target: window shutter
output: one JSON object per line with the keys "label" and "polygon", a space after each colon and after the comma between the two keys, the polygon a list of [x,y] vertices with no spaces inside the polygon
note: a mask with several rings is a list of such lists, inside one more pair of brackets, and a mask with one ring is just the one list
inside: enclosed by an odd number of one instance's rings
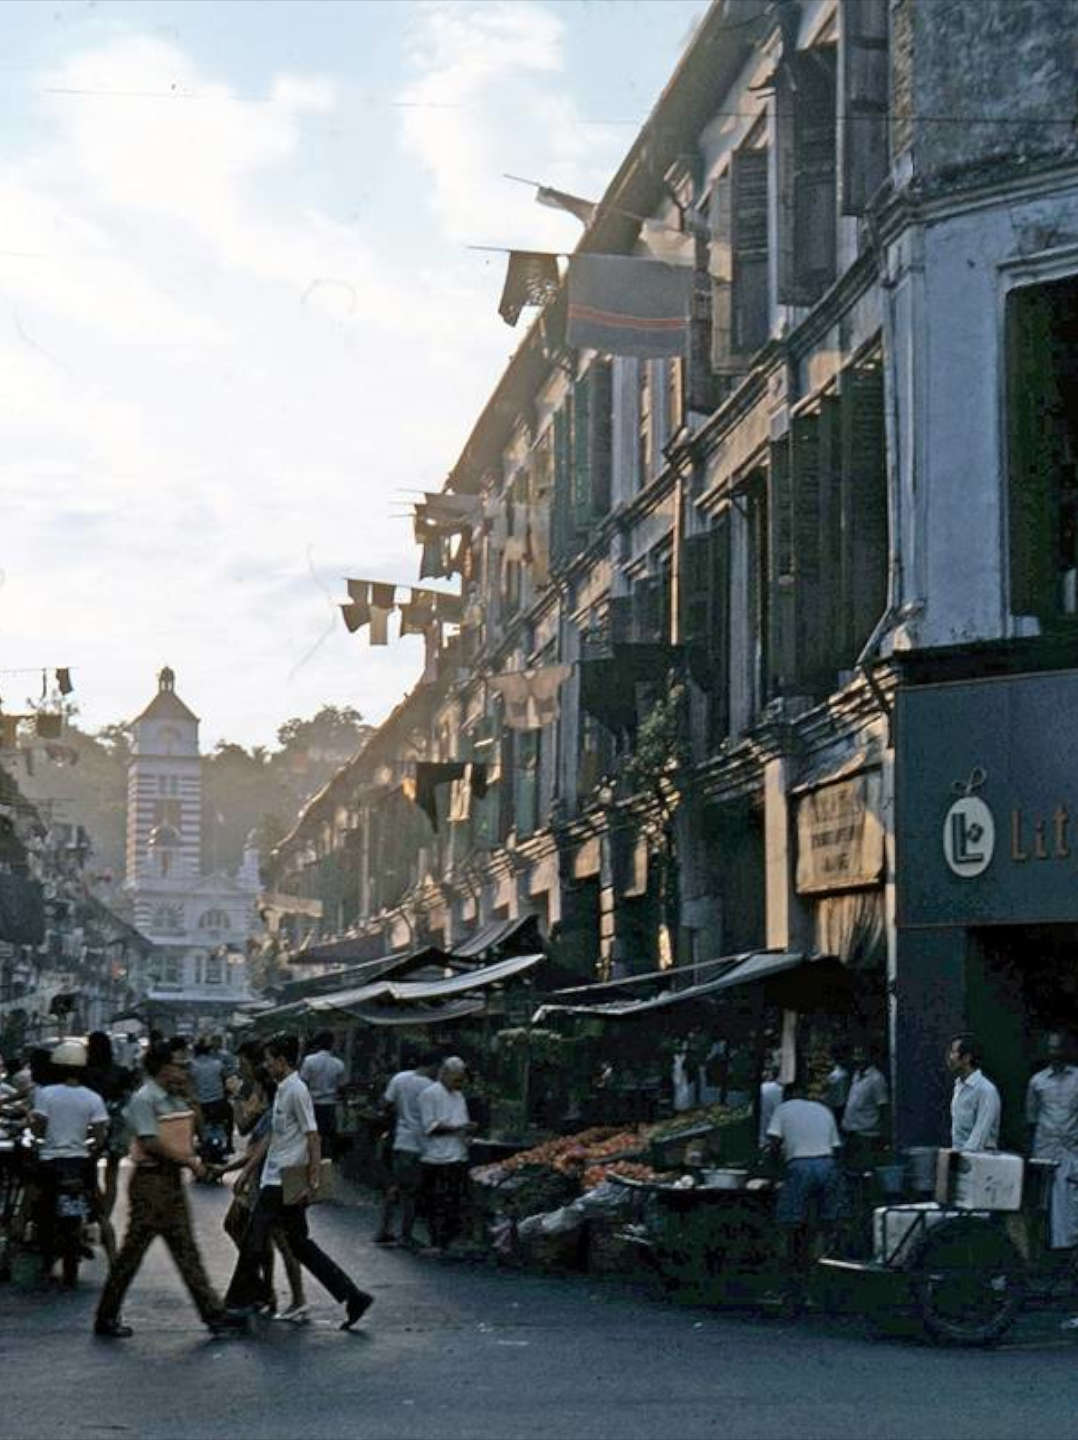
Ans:
{"label": "window shutter", "polygon": [[888,554],[887,481],[883,371],[879,361],[847,368],[842,377],[842,435],[844,486],[846,493],[845,544],[849,582],[845,603],[852,623],[852,654],[861,650],[886,605]]}
{"label": "window shutter", "polygon": [[845,0],[841,7],[841,120],[839,130],[840,168],[840,207],[842,214],[863,215],[872,197],[887,175],[889,167],[888,138],[889,76],[888,34],[888,0]]}
{"label": "window shutter", "polygon": [[711,601],[708,646],[711,681],[710,696],[709,731],[713,743],[726,735],[729,722],[729,678],[731,604],[730,589],[731,552],[730,520],[727,512],[718,517],[710,536]]}
{"label": "window shutter", "polygon": [[576,383],[573,394],[573,405],[571,483],[571,524],[576,531],[587,531],[591,522],[592,485],[592,371],[588,370]]}
{"label": "window shutter", "polygon": [[731,161],[731,223],[733,256],[732,275],[732,315],[733,347],[743,358],[759,349],[767,340],[770,329],[768,274],[768,153],[765,148],[735,151]]}
{"label": "window shutter", "polygon": [[1008,382],[1008,480],[1011,613],[1015,615],[1032,615],[1046,620],[1059,610],[1056,588],[1058,559],[1055,515],[1057,468],[1063,458],[1057,451],[1062,399],[1055,374],[1051,292],[1040,288],[1018,291],[1008,296],[1006,318]]}
{"label": "window shutter", "polygon": [[836,239],[836,150],[835,55],[831,46],[796,53],[782,66],[776,89],[776,131],[778,139],[779,249],[778,299],[783,303],[811,306],[835,279]]}
{"label": "window shutter", "polygon": [[769,554],[769,637],[770,692],[780,694],[793,691],[795,630],[793,548],[794,528],[789,435],[771,445],[768,484],[768,513],[770,525]]}
{"label": "window shutter", "polygon": [[849,622],[842,600],[843,550],[842,522],[843,510],[843,479],[841,445],[840,403],[836,395],[827,395],[822,398],[819,419],[820,509],[819,523],[821,567],[820,623],[830,672],[848,667],[846,632]]}
{"label": "window shutter", "polygon": [[823,672],[829,637],[824,633],[821,510],[822,488],[820,430],[820,417],[815,414],[802,414],[793,418],[790,435],[792,477],[794,588],[793,604],[796,627],[796,673],[800,693],[813,693],[823,688]]}
{"label": "window shutter", "polygon": [[612,442],[612,362],[605,357],[594,362],[589,372],[591,401],[591,487],[589,520],[601,518],[609,512],[611,500]]}
{"label": "window shutter", "polygon": [[567,559],[571,546],[571,440],[570,403],[568,397],[566,403],[554,414],[554,482],[552,554],[556,561]]}
{"label": "window shutter", "polygon": [[[693,287],[691,301],[689,343],[684,370],[684,409],[708,414],[717,405],[717,388],[712,367],[712,346],[713,282],[709,272],[708,241],[698,232],[695,238]],[[671,417],[672,428],[676,429],[681,417]],[[675,359],[668,364],[678,364]]]}
{"label": "window shutter", "polygon": [[732,182],[729,168],[716,181],[711,196],[709,219],[711,233],[709,267],[711,282],[711,367],[718,374],[735,373],[744,367],[734,355],[732,309],[733,284],[732,215]]}
{"label": "window shutter", "polygon": [[679,594],[679,636],[684,646],[693,678],[705,689],[709,683],[709,635],[712,609],[711,596],[712,569],[710,531],[686,537],[682,543]]}

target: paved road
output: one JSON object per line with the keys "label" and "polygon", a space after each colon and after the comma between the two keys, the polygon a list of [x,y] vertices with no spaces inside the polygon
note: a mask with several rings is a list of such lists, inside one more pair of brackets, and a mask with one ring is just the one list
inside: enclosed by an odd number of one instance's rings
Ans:
{"label": "paved road", "polygon": [[[12,1440],[71,1437],[154,1440],[260,1437],[311,1440],[541,1440],[676,1440],[907,1437],[983,1440],[1039,1434],[1078,1437],[1078,1332],[1061,1332],[1058,1313],[1031,1314],[1018,1325],[1010,1344],[989,1352],[936,1350],[909,1336],[875,1337],[858,1320],[782,1322],[667,1304],[641,1291],[579,1277],[556,1279],[427,1260],[372,1246],[373,1210],[324,1206],[312,1218],[312,1231],[378,1300],[357,1333],[340,1333],[338,1308],[311,1282],[314,1323],[302,1331],[275,1325],[261,1339],[207,1341],[160,1241],[152,1250],[129,1296],[125,1316],[137,1332],[128,1342],[98,1342],[89,1331],[102,1273],[100,1261],[86,1266],[77,1293],[26,1294],[9,1285],[0,1288],[0,1434]],[[224,1282],[234,1253],[219,1228],[229,1193],[196,1188],[191,1193],[210,1271]]]}

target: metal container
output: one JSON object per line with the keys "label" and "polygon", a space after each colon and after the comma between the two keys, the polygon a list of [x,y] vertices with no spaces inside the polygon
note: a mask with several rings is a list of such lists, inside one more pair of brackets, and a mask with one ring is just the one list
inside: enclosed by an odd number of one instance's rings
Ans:
{"label": "metal container", "polygon": [[701,1177],[703,1185],[714,1189],[737,1190],[745,1188],[750,1174],[748,1169],[720,1168],[704,1170]]}

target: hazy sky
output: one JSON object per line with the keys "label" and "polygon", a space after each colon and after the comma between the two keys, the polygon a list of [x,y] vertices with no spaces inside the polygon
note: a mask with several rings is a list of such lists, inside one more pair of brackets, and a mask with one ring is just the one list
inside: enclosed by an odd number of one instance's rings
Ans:
{"label": "hazy sky", "polygon": [[126,3],[3,0],[0,22],[0,673],[0,695],[10,711],[39,687],[21,668],[72,666],[83,726],[129,718],[150,699],[162,663],[176,669],[178,692],[201,717],[203,742],[271,743],[281,721],[328,703],[356,705],[373,722],[382,719],[419,675],[420,642],[412,636],[382,649],[346,632],[336,609],[346,575],[417,584],[418,558],[406,512],[414,490],[441,488],[483,403],[528,323],[510,331],[496,314],[505,259],[465,248],[470,243],[570,250],[581,232],[575,219],[534,204],[534,192],[501,178],[508,171],[592,197],[602,192],[670,74],[705,0],[433,0],[429,3],[266,0]]}

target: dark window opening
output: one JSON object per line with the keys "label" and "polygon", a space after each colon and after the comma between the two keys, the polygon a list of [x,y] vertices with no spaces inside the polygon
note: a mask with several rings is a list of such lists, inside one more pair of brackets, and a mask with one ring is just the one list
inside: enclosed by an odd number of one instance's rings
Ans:
{"label": "dark window opening", "polygon": [[1045,623],[1078,614],[1078,277],[1013,291],[1008,298],[1006,316],[1008,426],[1008,469],[1011,612],[1016,615],[1033,615]]}

